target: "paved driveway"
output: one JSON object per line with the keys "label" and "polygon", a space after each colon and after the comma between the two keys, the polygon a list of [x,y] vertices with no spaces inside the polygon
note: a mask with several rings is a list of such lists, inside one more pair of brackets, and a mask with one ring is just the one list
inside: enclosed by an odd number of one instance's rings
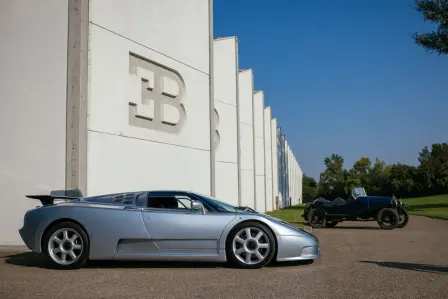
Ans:
{"label": "paved driveway", "polygon": [[81,270],[69,271],[58,271],[46,269],[43,260],[31,253],[0,253],[0,298],[121,298],[304,298],[447,298],[448,274],[448,221],[412,216],[407,228],[388,231],[378,230],[375,222],[348,222],[331,229],[322,229],[312,231],[320,239],[323,257],[309,265],[288,264],[280,264],[257,270],[244,270],[228,268],[224,265],[210,264],[136,263],[96,262]]}

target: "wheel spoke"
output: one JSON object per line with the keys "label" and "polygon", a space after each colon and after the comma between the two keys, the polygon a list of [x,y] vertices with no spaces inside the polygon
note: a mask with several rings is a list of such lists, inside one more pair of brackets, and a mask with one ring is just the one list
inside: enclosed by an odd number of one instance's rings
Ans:
{"label": "wheel spoke", "polygon": [[242,244],[243,242],[244,244],[244,241],[241,237],[237,236],[235,237],[235,241]]}
{"label": "wheel spoke", "polygon": [[55,254],[61,252],[60,248],[58,247],[51,249],[52,253]]}
{"label": "wheel spoke", "polygon": [[250,228],[246,228],[245,233],[246,231],[246,239],[248,239],[252,238],[251,233],[251,229]]}
{"label": "wheel spoke", "polygon": [[69,240],[68,233],[68,231],[66,230],[63,231],[63,236],[64,240]]}
{"label": "wheel spoke", "polygon": [[74,244],[73,246],[72,244],[73,249],[81,249],[82,247],[82,246],[78,244]]}
{"label": "wheel spoke", "polygon": [[57,242],[55,243],[59,244],[63,241],[56,236],[53,236],[52,241]]}
{"label": "wheel spoke", "polygon": [[269,244],[267,243],[260,243],[259,242],[258,247],[264,249],[265,248],[269,248]]}
{"label": "wheel spoke", "polygon": [[74,234],[73,235],[70,239],[70,240],[73,244],[74,242],[78,237],[78,236],[76,233]]}
{"label": "wheel spoke", "polygon": [[256,241],[257,239],[257,241],[263,236],[263,232],[261,231],[260,231],[255,238]]}
{"label": "wheel spoke", "polygon": [[246,257],[245,260],[247,264],[251,263],[252,253],[246,253]]}
{"label": "wheel spoke", "polygon": [[66,253],[62,253],[61,257],[61,261],[64,263],[66,263],[67,254]]}
{"label": "wheel spoke", "polygon": [[69,254],[71,256],[72,260],[75,260],[77,257],[73,251],[70,251]]}
{"label": "wheel spoke", "polygon": [[263,256],[257,251],[255,254],[259,261],[263,260]]}
{"label": "wheel spoke", "polygon": [[235,254],[240,255],[241,253],[245,252],[245,251],[244,247],[242,247],[240,248],[235,251]]}

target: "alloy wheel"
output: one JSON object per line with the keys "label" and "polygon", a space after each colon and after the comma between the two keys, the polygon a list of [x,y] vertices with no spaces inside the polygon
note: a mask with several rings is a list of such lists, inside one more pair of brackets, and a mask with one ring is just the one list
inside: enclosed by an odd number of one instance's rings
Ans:
{"label": "alloy wheel", "polygon": [[48,253],[51,259],[58,264],[63,265],[69,265],[77,261],[81,255],[83,251],[83,242],[81,237],[78,232],[72,229],[68,228],[61,228],[53,233],[50,238],[48,242]]}
{"label": "alloy wheel", "polygon": [[235,236],[232,243],[233,249],[234,254],[238,260],[245,264],[250,265],[258,264],[265,260],[268,255],[270,251],[270,242],[268,237],[266,233],[262,230],[256,227],[247,227],[240,230]]}

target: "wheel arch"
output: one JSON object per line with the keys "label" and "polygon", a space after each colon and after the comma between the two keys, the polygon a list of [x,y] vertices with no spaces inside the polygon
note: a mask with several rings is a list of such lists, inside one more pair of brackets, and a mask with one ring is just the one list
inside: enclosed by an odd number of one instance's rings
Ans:
{"label": "wheel arch", "polygon": [[66,218],[68,217],[64,218],[60,218],[56,220],[53,221],[46,226],[41,235],[40,238],[39,247],[40,245],[40,252],[44,252],[44,248],[45,248],[43,243],[44,239],[44,237],[49,230],[55,225],[59,223],[66,222],[71,222],[76,224],[80,226],[81,228],[85,233],[89,242],[90,242],[90,237],[88,232],[84,226],[78,221],[71,218]]}

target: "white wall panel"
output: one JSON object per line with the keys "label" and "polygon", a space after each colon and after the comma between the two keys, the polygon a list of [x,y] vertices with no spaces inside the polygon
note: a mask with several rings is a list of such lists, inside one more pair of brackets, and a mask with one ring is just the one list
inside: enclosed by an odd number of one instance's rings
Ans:
{"label": "white wall panel", "polygon": [[238,95],[239,118],[240,124],[239,128],[240,132],[240,150],[241,188],[241,203],[255,209],[255,177],[254,144],[253,110],[253,75],[252,70],[248,70],[240,71],[238,75],[239,97]]}
{"label": "white wall panel", "polygon": [[217,162],[222,162],[238,164],[237,139],[237,120],[236,107],[221,102],[215,101],[215,109],[218,114],[218,118],[217,126],[215,128],[219,135],[218,139],[220,144],[217,144],[216,153],[215,152]]}
{"label": "white wall panel", "polygon": [[266,212],[266,197],[265,174],[265,164],[264,141],[264,91],[258,91],[254,93],[254,122],[255,158],[256,184],[256,205],[257,211],[262,213]]}
{"label": "white wall panel", "polygon": [[65,189],[66,118],[67,50],[68,16],[68,1],[9,0],[0,2],[0,37],[1,41],[0,54],[1,75],[0,86],[0,99],[2,107],[0,111],[0,189],[2,193],[0,213],[0,245],[24,245],[17,231],[22,225],[25,212],[39,204],[37,200],[24,198],[26,194],[48,194],[49,190]]}
{"label": "white wall panel", "polygon": [[277,120],[278,119],[274,118],[271,121],[270,125],[271,133],[271,144],[272,166],[272,186],[273,192],[272,190],[273,198],[273,210],[278,209],[279,184],[278,159],[278,147],[277,124]]}
{"label": "white wall panel", "polygon": [[271,134],[272,136],[271,127],[271,108],[267,106],[264,110],[264,134],[265,164],[265,175],[266,197],[266,210],[271,212],[274,208],[273,189],[273,184],[272,177],[273,179],[272,158],[272,141]]}
{"label": "white wall panel", "polygon": [[192,0],[188,1],[170,0],[92,0],[91,5],[91,21],[96,24],[112,32],[116,35],[120,35],[143,46],[158,52],[166,56],[186,64],[207,74],[209,73],[209,40],[205,37],[209,37],[209,0]]}
{"label": "white wall panel", "polygon": [[[93,23],[90,27],[90,83],[88,130],[88,195],[117,190],[175,188],[193,190],[210,195],[210,106],[208,64],[209,58],[208,1],[196,1],[185,5],[178,1],[111,1],[93,0],[91,14]],[[112,161],[118,161],[114,171],[110,171]],[[171,18],[177,19],[182,23],[170,23]],[[224,132],[228,122],[224,120]],[[109,157],[106,162],[101,155]],[[173,126],[166,123],[178,124]]]}
{"label": "white wall panel", "polygon": [[237,89],[237,75],[238,71],[237,60],[237,41],[235,37],[218,39],[214,41],[214,91],[215,109],[217,113],[215,116],[215,144],[217,144],[215,155],[216,167],[215,172],[216,198],[228,203],[238,205],[239,192],[238,171],[238,148]]}
{"label": "white wall panel", "polygon": [[216,173],[216,198],[232,205],[239,205],[238,196],[238,165],[233,163],[228,163],[218,162],[215,169]]}
{"label": "white wall panel", "polygon": [[208,194],[210,193],[209,153],[204,151],[131,138],[126,138],[115,135],[101,133],[90,131],[88,135],[88,176],[89,180],[88,189],[89,194],[96,195],[103,193],[110,193],[128,191],[136,191],[156,189],[183,189]]}
{"label": "white wall panel", "polygon": [[244,206],[248,206],[254,209],[255,207],[255,200],[254,179],[254,172],[249,170],[241,170],[241,194],[242,192],[241,205]]}

